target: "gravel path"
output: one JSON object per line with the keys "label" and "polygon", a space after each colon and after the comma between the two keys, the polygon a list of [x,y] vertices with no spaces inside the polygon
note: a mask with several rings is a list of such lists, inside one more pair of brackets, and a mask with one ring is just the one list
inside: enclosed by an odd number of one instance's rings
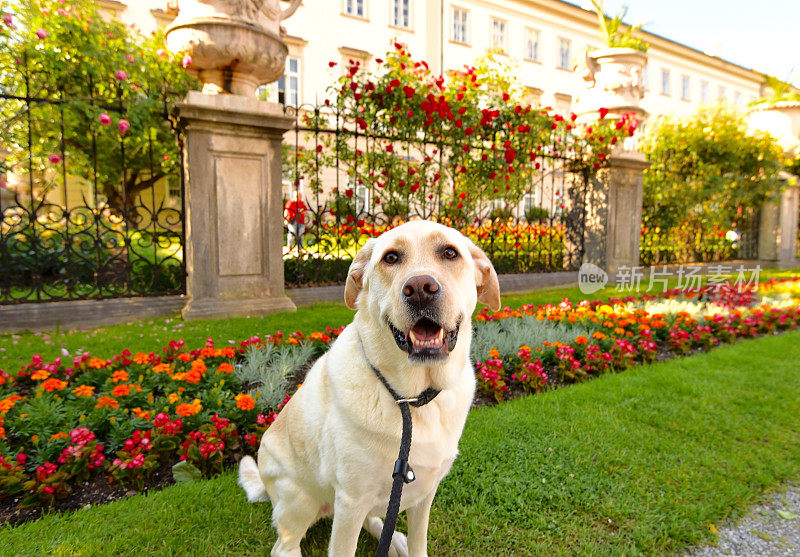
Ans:
{"label": "gravel path", "polygon": [[683,555],[695,557],[738,556],[742,557],[759,556],[800,556],[800,485],[786,485],[786,492],[773,494],[765,503],[754,508],[736,524],[727,524],[719,528],[719,541],[717,546],[705,546],[694,548]]}

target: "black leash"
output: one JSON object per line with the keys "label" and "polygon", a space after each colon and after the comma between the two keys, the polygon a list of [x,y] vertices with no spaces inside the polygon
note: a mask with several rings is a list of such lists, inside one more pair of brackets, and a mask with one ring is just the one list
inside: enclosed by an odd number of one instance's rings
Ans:
{"label": "black leash", "polygon": [[414,398],[404,398],[395,391],[380,371],[370,363],[365,354],[363,355],[373,371],[395,400],[400,409],[402,420],[402,427],[401,442],[398,457],[395,463],[392,475],[393,479],[389,502],[381,535],[375,557],[387,557],[399,513],[403,484],[413,482],[415,478],[413,470],[408,462],[412,433],[412,421],[409,405],[419,407],[431,402],[441,391],[429,387]]}

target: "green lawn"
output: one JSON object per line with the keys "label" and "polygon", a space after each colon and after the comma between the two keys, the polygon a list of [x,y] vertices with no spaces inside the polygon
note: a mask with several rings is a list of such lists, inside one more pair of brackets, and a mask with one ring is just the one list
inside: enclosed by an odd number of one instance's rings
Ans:
{"label": "green lawn", "polygon": [[[471,413],[460,445],[461,455],[439,491],[432,512],[430,551],[432,555],[654,554],[674,551],[709,538],[709,527],[739,513],[783,481],[800,477],[800,422],[798,418],[800,331],[784,335],[742,342],[688,358],[646,366]],[[219,555],[266,555],[274,541],[267,504],[249,505],[235,482],[233,471],[221,477],[60,516],[55,514],[13,529],[0,530],[0,555],[198,554]],[[323,555],[331,523],[325,521],[312,529],[304,546],[305,555]],[[359,556],[374,553],[375,543],[362,534]]]}

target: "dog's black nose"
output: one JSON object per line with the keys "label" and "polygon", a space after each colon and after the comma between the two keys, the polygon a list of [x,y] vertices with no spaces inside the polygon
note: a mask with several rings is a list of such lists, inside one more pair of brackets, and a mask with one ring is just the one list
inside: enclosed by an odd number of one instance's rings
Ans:
{"label": "dog's black nose", "polygon": [[436,299],[441,294],[441,288],[438,282],[432,277],[428,275],[421,275],[409,278],[403,286],[402,293],[405,301],[414,308],[421,309],[428,305]]}

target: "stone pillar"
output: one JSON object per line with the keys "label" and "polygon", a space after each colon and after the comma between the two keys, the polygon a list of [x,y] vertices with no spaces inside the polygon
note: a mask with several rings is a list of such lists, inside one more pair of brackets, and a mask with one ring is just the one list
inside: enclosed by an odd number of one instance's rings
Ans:
{"label": "stone pillar", "polygon": [[769,199],[762,205],[759,215],[759,227],[758,258],[768,264],[783,268],[795,267],[797,263],[798,203],[798,185],[792,185],[786,187],[777,195]]}
{"label": "stone pillar", "polygon": [[641,228],[643,195],[643,172],[649,165],[642,153],[635,151],[625,151],[619,150],[610,156],[608,166],[599,171],[590,181],[587,192],[584,237],[584,255],[582,263],[593,263],[609,273],[614,273],[622,266],[632,267],[639,265],[640,232]]}
{"label": "stone pillar", "polygon": [[191,91],[184,102],[178,105],[181,126],[185,135],[184,145],[186,225],[187,303],[182,312],[186,320],[272,313],[296,309],[292,301],[285,295],[282,256],[283,216],[281,185],[281,143],[283,133],[293,125],[293,120],[285,116],[279,105],[237,95],[205,95]]}

